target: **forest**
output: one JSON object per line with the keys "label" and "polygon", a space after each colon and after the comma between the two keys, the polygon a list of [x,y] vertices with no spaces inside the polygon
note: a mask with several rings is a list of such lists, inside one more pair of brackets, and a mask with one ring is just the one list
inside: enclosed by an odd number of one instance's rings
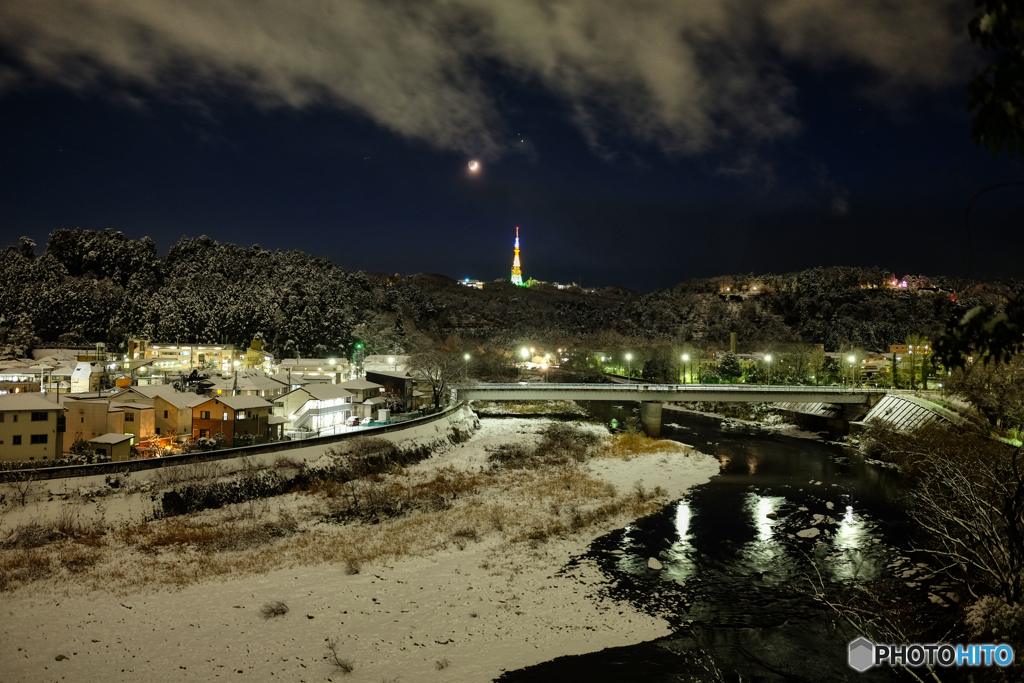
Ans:
{"label": "forest", "polygon": [[624,339],[727,346],[731,332],[738,333],[741,350],[788,343],[823,344],[828,351],[854,346],[876,352],[915,334],[931,339],[978,304],[998,305],[1023,287],[1018,281],[982,282],[950,277],[900,276],[882,268],[830,267],[780,275],[737,275],[684,281],[670,289],[641,294],[613,286],[597,290],[559,289],[541,282],[526,289],[500,279],[477,291],[439,274],[400,276],[347,271],[326,260],[297,251],[283,252],[219,243],[208,237],[183,237],[161,258],[152,239],[131,240],[119,231],[54,230],[41,254],[32,240],[24,238],[0,252],[0,354],[16,357],[38,347],[103,343],[119,350],[130,336],[165,341],[247,344],[258,337],[278,357],[350,356],[356,343],[363,341],[369,351],[398,351],[411,333],[441,339],[456,336],[468,343],[508,349],[525,342],[565,346],[584,339],[592,349]]}

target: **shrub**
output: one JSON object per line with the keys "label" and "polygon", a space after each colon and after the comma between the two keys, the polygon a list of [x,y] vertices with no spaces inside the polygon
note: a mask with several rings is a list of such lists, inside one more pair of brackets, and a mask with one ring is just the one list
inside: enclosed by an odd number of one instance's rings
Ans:
{"label": "shrub", "polygon": [[342,657],[339,653],[337,639],[327,639],[326,652],[325,657],[329,663],[333,665],[345,674],[351,673],[354,669],[354,662],[349,658]]}
{"label": "shrub", "polygon": [[290,610],[283,602],[277,601],[272,601],[263,605],[260,611],[261,616],[265,619],[268,619],[286,614]]}

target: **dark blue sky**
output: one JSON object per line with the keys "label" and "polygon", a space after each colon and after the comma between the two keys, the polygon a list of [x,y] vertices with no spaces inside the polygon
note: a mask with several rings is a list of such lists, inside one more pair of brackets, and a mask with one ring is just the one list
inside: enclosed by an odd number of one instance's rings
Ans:
{"label": "dark blue sky", "polygon": [[[890,83],[884,68],[847,59],[763,58],[785,85],[777,91],[786,119],[764,135],[750,134],[758,122],[741,120],[747,95],[756,111],[761,93],[744,91],[728,108],[704,108],[726,119],[717,135],[704,136],[688,123],[677,134],[646,131],[643,107],[601,102],[582,123],[565,91],[493,62],[479,67],[476,86],[484,90],[498,118],[483,118],[491,133],[467,130],[467,142],[441,117],[426,134],[375,110],[325,99],[270,107],[244,87],[178,87],[188,70],[171,85],[118,76],[116,64],[84,83],[64,77],[64,67],[38,67],[17,37],[0,33],[7,78],[0,92],[0,238],[7,243],[27,234],[41,245],[55,228],[113,229],[154,239],[163,252],[182,236],[208,235],[218,241],[319,254],[348,269],[407,274],[425,272],[490,280],[509,275],[515,226],[520,225],[524,276],[545,280],[652,290],[689,278],[740,272],[785,272],[821,265],[883,266],[899,275],[914,273],[964,275],[968,268],[963,214],[974,189],[1024,176],[1017,164],[972,145],[964,92],[970,69]],[[972,211],[974,276],[1024,278],[1024,188],[989,193]],[[475,144],[482,150],[482,172],[474,176],[466,171]],[[677,143],[694,138],[705,140],[693,150]],[[628,83],[615,97],[630,97]]]}

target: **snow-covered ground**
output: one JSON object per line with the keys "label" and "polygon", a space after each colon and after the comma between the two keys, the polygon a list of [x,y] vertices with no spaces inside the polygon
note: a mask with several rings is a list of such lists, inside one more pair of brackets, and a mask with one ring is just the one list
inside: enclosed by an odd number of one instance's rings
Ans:
{"label": "snow-covered ground", "polygon": [[[431,521],[429,514],[385,520],[376,525],[302,526],[307,545],[290,544],[286,559],[267,571],[246,571],[241,561],[197,582],[181,577],[181,589],[167,584],[167,563],[179,562],[188,571],[202,572],[214,560],[186,551],[161,553],[162,565],[146,554],[120,545],[100,568],[115,574],[143,573],[140,582],[84,580],[64,569],[0,595],[0,677],[4,681],[206,681],[219,679],[273,681],[488,681],[508,671],[569,654],[577,654],[654,639],[670,632],[666,623],[624,605],[591,598],[589,587],[605,580],[597,569],[584,562],[564,575],[556,573],[573,556],[584,552],[594,538],[630,521],[626,516],[611,517],[572,533],[556,533],[544,540],[526,540],[516,520],[528,525],[565,518],[568,492],[543,492],[544,479],[570,475],[536,471],[515,473],[458,498],[436,524],[472,524],[477,533],[459,538],[424,525],[423,534],[438,534],[424,542],[425,551],[385,553],[352,575],[343,561],[326,559],[357,530],[368,543],[386,542],[418,519]],[[595,500],[573,499],[590,508],[614,495],[622,500],[638,481],[648,489],[661,486],[665,503],[719,472],[716,459],[683,448],[627,458],[598,457],[579,467],[567,481],[580,488],[604,487]],[[535,419],[485,420],[470,441],[406,469],[410,482],[487,471],[487,445],[535,442],[546,421]],[[275,499],[273,512],[305,519],[328,503],[309,495],[288,494]],[[47,496],[0,520],[0,542],[32,515],[57,514]],[[132,525],[149,500],[143,491],[117,501],[106,496],[107,509],[117,509],[119,524]],[[352,662],[348,675],[324,658],[331,640],[340,659]],[[288,605],[285,615],[263,618],[260,609],[273,600]],[[507,512],[508,522],[482,526],[483,510]],[[213,513],[199,513],[198,519],[217,519]],[[153,583],[145,582],[145,572],[153,571]],[[97,506],[86,498],[75,505]]]}
{"label": "snow-covered ground", "polygon": [[[663,403],[663,410],[680,412],[721,418],[724,426],[744,426],[791,437],[825,441],[822,434],[801,429],[798,425],[786,422],[779,416],[774,414],[767,416],[776,419],[768,421],[760,421],[746,420],[727,416],[716,413],[699,411],[668,403]],[[666,414],[664,420],[671,420],[670,416]]]}

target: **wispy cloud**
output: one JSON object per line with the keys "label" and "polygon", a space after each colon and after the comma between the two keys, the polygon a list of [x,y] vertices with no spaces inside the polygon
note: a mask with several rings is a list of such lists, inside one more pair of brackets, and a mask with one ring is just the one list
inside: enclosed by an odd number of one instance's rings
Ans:
{"label": "wispy cloud", "polygon": [[608,133],[657,146],[669,153],[696,153],[738,136],[751,143],[791,135],[799,128],[792,110],[793,88],[783,75],[780,59],[824,68],[841,61],[873,69],[883,86],[939,86],[956,77],[963,32],[952,20],[956,0],[629,0],[614,2],[574,0],[33,0],[0,4],[0,41],[16,67],[0,73],[0,88],[10,88],[26,76],[81,89],[142,88],[154,96],[210,99],[225,91],[245,96],[261,107],[303,107],[326,104],[357,113],[398,134],[444,149],[491,157],[502,154],[512,140],[489,83],[494,72],[542,87],[565,104],[567,115],[596,150],[609,155]]}

